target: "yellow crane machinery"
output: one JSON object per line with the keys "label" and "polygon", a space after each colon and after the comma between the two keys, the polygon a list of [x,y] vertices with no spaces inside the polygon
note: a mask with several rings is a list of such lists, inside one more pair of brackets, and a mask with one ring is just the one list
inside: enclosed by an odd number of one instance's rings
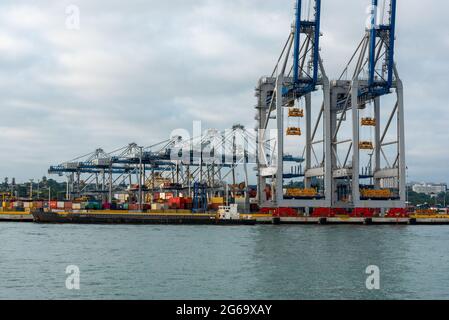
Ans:
{"label": "yellow crane machinery", "polygon": [[287,129],[287,136],[301,136],[302,134],[301,128],[295,127],[290,127],[288,128]]}
{"label": "yellow crane machinery", "polygon": [[3,202],[9,200],[11,197],[12,196],[11,193],[7,192],[2,192],[4,193],[0,193],[1,199]]}
{"label": "yellow crane machinery", "polygon": [[363,141],[359,143],[359,149],[362,150],[373,150],[374,148],[374,146],[372,142],[367,141]]}
{"label": "yellow crane machinery", "polygon": [[296,118],[303,118],[304,116],[304,110],[299,108],[290,108],[289,111],[289,117]]}
{"label": "yellow crane machinery", "polygon": [[367,118],[362,118],[361,123],[362,126],[376,126],[377,122],[376,119],[369,117],[365,117]]}
{"label": "yellow crane machinery", "polygon": [[286,196],[296,198],[312,198],[317,196],[318,194],[316,189],[310,188],[303,189],[297,188],[289,188],[291,189],[287,189]]}
{"label": "yellow crane machinery", "polygon": [[361,191],[361,195],[363,198],[372,199],[387,199],[392,198],[392,192],[388,189],[381,189],[377,190],[371,189],[362,189]]}

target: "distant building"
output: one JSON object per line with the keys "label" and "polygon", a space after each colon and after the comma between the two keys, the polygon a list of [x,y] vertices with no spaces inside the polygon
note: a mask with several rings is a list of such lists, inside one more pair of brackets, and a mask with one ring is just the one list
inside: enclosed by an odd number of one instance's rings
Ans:
{"label": "distant building", "polygon": [[424,183],[423,183],[419,184],[415,184],[412,186],[412,190],[417,193],[420,193],[428,195],[437,195],[444,192],[447,192],[448,189],[447,184]]}

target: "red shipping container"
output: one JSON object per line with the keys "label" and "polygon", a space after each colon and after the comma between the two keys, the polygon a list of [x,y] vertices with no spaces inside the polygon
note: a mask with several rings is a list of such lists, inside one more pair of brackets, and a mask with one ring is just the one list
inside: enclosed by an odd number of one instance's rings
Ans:
{"label": "red shipping container", "polygon": [[176,197],[172,198],[170,198],[169,201],[170,204],[175,204],[179,205],[183,202],[182,198]]}
{"label": "red shipping container", "polygon": [[38,201],[33,203],[33,207],[37,209],[40,209],[44,207],[44,203],[42,201]]}
{"label": "red shipping container", "polygon": [[50,201],[50,208],[53,209],[57,209],[57,201]]}
{"label": "red shipping container", "polygon": [[218,211],[220,204],[211,204],[208,206],[210,210],[214,211]]}
{"label": "red shipping container", "polygon": [[72,208],[72,202],[65,202],[64,205],[64,209],[71,210]]}
{"label": "red shipping container", "polygon": [[103,203],[102,208],[105,210],[110,210],[111,208],[111,204],[109,203]]}

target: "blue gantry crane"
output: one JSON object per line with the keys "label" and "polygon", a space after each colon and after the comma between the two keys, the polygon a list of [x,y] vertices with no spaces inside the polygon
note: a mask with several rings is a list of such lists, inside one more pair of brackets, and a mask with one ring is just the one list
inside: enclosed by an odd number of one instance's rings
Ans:
{"label": "blue gantry crane", "polygon": [[[301,0],[296,0],[296,8],[294,34],[293,41],[294,41],[293,60],[293,78],[291,90],[293,90],[297,98],[308,94],[316,90],[317,82],[318,84],[319,60],[320,23],[321,21],[321,0],[315,0],[313,9],[315,13],[313,19],[310,19],[310,15],[306,17],[302,17],[303,1]],[[301,44],[301,35],[304,35],[306,40],[302,46]],[[308,10],[313,10],[310,7],[311,3],[310,1]]]}
{"label": "blue gantry crane", "polygon": [[[295,7],[295,19],[287,40],[271,76],[261,78],[256,89],[256,95],[258,99],[256,120],[258,121],[258,195],[259,205],[265,207],[328,207],[331,203],[331,178],[325,174],[330,171],[331,159],[324,154],[330,154],[330,142],[328,129],[319,131],[320,127],[328,128],[330,117],[329,82],[320,55],[321,9],[321,0],[297,0]],[[285,185],[304,185],[304,190],[287,191],[288,195],[295,193],[300,196],[292,197],[285,194]],[[303,149],[302,155],[288,156],[287,152],[299,152]],[[286,140],[296,146],[286,151]],[[301,163],[301,167],[295,167],[291,160]],[[322,89],[322,95],[311,94]],[[305,131],[301,126],[302,120],[305,124]],[[268,155],[275,148],[276,154]],[[275,196],[266,197],[267,193]],[[275,140],[274,146],[269,144]],[[301,194],[308,195],[302,198]]]}
{"label": "blue gantry crane", "polygon": [[372,0],[372,7],[369,36],[368,80],[368,85],[359,92],[359,96],[366,96],[365,99],[378,97],[391,93],[391,89],[393,85],[394,71],[394,57],[395,39],[396,13],[397,0],[390,0],[389,12],[387,20],[383,19],[384,12],[379,9],[379,0]]}
{"label": "blue gantry crane", "polygon": [[[405,140],[403,87],[395,63],[395,37],[397,6],[397,0],[371,0],[371,16],[363,38],[339,79],[332,82],[331,93],[332,126],[333,184],[338,191],[333,198],[333,206],[348,208],[379,208],[383,209],[404,208],[406,199],[405,170]],[[348,117],[352,112],[352,118]]]}

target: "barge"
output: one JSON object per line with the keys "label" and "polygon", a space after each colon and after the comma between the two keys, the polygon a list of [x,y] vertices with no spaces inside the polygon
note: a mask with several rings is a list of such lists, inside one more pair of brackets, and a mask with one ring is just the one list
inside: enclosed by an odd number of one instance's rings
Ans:
{"label": "barge", "polygon": [[158,225],[254,225],[258,222],[252,216],[248,215],[230,214],[227,210],[217,213],[209,213],[199,214],[180,212],[150,212],[108,211],[60,212],[38,210],[33,210],[32,214],[36,223],[56,223],[60,224],[64,223],[75,224],[135,224]]}

